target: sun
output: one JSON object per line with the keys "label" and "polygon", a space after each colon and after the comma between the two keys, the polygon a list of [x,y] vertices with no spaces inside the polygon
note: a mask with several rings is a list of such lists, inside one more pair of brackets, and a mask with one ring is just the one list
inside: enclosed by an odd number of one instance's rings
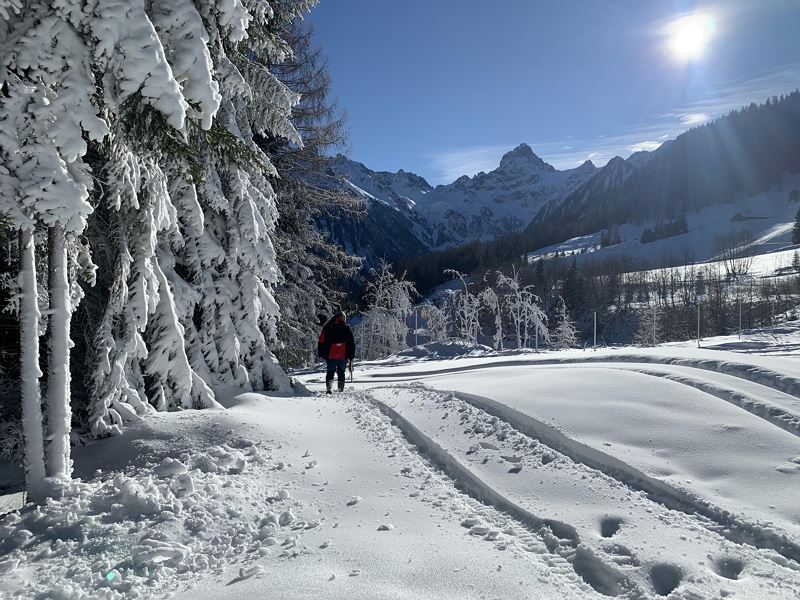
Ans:
{"label": "sun", "polygon": [[716,26],[713,17],[706,13],[692,13],[676,20],[668,26],[668,48],[675,58],[682,61],[689,61],[696,60],[702,57],[715,32]]}

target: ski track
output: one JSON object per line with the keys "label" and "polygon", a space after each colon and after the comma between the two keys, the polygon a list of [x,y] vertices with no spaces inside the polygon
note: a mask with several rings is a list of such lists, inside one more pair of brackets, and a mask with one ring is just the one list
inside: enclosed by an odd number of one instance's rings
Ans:
{"label": "ski track", "polygon": [[782,532],[751,523],[690,493],[676,488],[661,480],[652,477],[623,461],[571,438],[544,422],[491,399],[461,392],[450,392],[454,396],[491,415],[504,420],[517,430],[541,442],[575,461],[602,472],[631,488],[646,493],[649,498],[671,510],[677,510],[690,515],[698,514],[719,525],[710,529],[737,544],[748,544],[759,548],[774,550],[783,556],[800,564],[800,546]]}
{"label": "ski track", "polygon": [[[745,382],[748,389],[757,391],[759,387],[772,392],[770,400],[737,390],[727,385],[706,381],[699,378],[634,366],[639,361],[630,359],[637,357],[628,356],[623,358],[598,357],[594,359],[553,359],[510,361],[501,361],[433,371],[368,374],[372,378],[391,381],[412,379],[416,381],[436,376],[491,368],[506,367],[554,366],[587,367],[600,366],[604,368],[630,371],[667,380],[686,385],[735,405],[800,438],[800,414],[791,410],[800,402],[800,398],[785,390],[797,388],[789,377],[759,368],[752,367],[760,374],[753,379],[748,378],[750,371],[741,371],[734,369],[716,371],[709,365],[682,364],[689,359],[642,361],[687,369],[715,372]],[[723,361],[699,361],[705,363],[714,363]],[[775,398],[776,393],[787,397]],[[774,403],[776,399],[781,401],[780,406]],[[591,363],[603,363],[598,366]]]}
{"label": "ski track", "polygon": [[[515,549],[529,555],[541,557],[556,576],[564,577],[571,594],[590,594],[597,591],[606,596],[609,588],[619,591],[620,575],[586,551],[577,552],[575,548],[576,531],[569,525],[542,520],[527,511],[508,501],[478,480],[470,479],[468,470],[454,472],[448,468],[458,464],[448,458],[448,454],[406,421],[400,421],[409,428],[399,427],[391,408],[377,401],[366,392],[348,393],[355,404],[349,411],[359,428],[366,431],[372,442],[378,447],[382,447],[402,466],[401,475],[415,482],[415,490],[411,495],[450,515],[456,514],[469,534],[495,544],[498,550],[503,551]],[[428,452],[433,447],[439,448],[439,452]]]}
{"label": "ski track", "polygon": [[[601,556],[590,544],[582,542],[575,527],[567,523],[535,515],[522,505],[506,497],[414,424],[410,418],[368,392],[358,394],[386,415],[408,441],[455,483],[458,489],[474,499],[511,517],[527,530],[536,534],[549,552],[568,561],[574,571],[595,590],[605,595],[637,598],[672,595],[682,583],[683,573],[679,567],[663,562],[648,564],[646,578],[638,573],[638,582],[630,573],[641,566],[636,557],[624,546],[611,545],[603,548],[603,553],[614,556],[610,560]],[[461,401],[483,413],[495,416],[532,441],[540,455],[550,455],[548,462],[565,459],[597,471],[635,492],[643,492],[645,500],[663,506],[662,510],[676,510],[711,534],[723,537],[743,552],[754,552],[763,559],[795,572],[800,572],[800,548],[781,535],[735,519],[732,515],[651,478],[619,460],[574,441],[547,425],[491,400],[461,393],[448,393],[430,390],[417,384],[415,392]],[[713,560],[711,569],[722,578],[736,579],[748,561],[727,551],[728,556]],[[600,525],[602,538],[612,538],[625,520],[609,516]],[[703,597],[688,593],[673,597],[698,598]],[[643,579],[651,584],[653,591],[642,585]],[[399,388],[384,387],[379,390],[388,391]],[[408,391],[408,385],[398,389]]]}
{"label": "ski track", "polygon": [[532,366],[571,365],[583,363],[635,363],[673,365],[724,374],[764,386],[800,399],[800,379],[789,375],[758,366],[722,360],[637,354],[615,354],[610,356],[603,356],[572,358],[557,358],[506,360],[498,360],[489,362],[435,370],[409,371],[401,371],[389,374],[376,373],[368,375],[373,378],[394,377],[413,378],[498,367],[519,366]]}
{"label": "ski track", "polygon": [[580,546],[580,540],[576,529],[568,524],[539,517],[499,493],[462,465],[433,440],[423,433],[390,406],[373,398],[375,405],[397,425],[409,442],[415,446],[448,476],[452,479],[457,488],[471,497],[512,517],[528,530],[537,534],[548,551],[569,561],[576,573],[594,589],[604,595],[618,596],[626,592],[635,597],[643,596],[643,592],[620,571],[602,561],[592,551]]}
{"label": "ski track", "polygon": [[[790,413],[783,408],[755,396],[743,393],[730,387],[679,374],[657,371],[640,367],[627,367],[618,365],[610,368],[631,371],[645,375],[664,379],[692,387],[707,394],[714,396],[741,408],[754,415],[782,429],[800,437],[800,416]],[[749,384],[753,386],[765,387],[760,384]]]}

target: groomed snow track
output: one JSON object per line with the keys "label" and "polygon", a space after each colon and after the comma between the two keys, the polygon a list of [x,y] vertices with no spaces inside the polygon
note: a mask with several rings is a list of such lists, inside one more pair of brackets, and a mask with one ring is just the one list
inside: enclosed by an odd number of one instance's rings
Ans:
{"label": "groomed snow track", "polygon": [[370,397],[373,403],[397,426],[409,442],[415,446],[450,478],[458,489],[482,503],[506,513],[540,538],[551,553],[559,555],[571,563],[576,573],[594,589],[604,595],[637,598],[646,596],[625,574],[603,561],[587,548],[581,545],[577,531],[571,525],[557,521],[540,518],[498,492],[463,465],[439,445],[386,403]]}
{"label": "groomed snow track", "polygon": [[676,510],[691,515],[698,514],[712,522],[706,526],[716,533],[737,544],[747,544],[758,548],[773,550],[785,557],[800,564],[800,546],[782,533],[774,530],[767,530],[759,526],[745,521],[731,513],[648,475],[620,460],[587,445],[570,438],[551,426],[505,405],[490,399],[460,392],[450,392],[456,397],[483,411],[508,423],[517,430],[577,462],[599,471],[633,489],[646,493],[649,498],[671,510]]}

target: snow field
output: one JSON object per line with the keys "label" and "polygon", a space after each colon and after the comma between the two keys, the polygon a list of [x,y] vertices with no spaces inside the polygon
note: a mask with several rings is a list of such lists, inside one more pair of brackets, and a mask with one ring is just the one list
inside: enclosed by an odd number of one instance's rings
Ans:
{"label": "snow field", "polygon": [[[219,399],[227,409],[160,413],[125,430],[126,434],[74,449],[77,481],[65,487],[60,497],[0,519],[0,597],[137,598],[169,595],[180,600],[209,600],[268,597],[293,598],[465,599],[582,598],[759,599],[800,597],[800,517],[795,499],[800,467],[800,439],[795,428],[798,399],[790,394],[798,378],[795,360],[679,347],[513,354],[444,343],[362,366],[345,394],[279,398],[250,392]],[[324,390],[318,372],[297,376],[313,391]]]}
{"label": "snow field", "polygon": [[[800,591],[797,565],[773,552],[723,539],[703,517],[670,509],[620,481],[574,461],[542,443],[519,432],[506,421],[481,411],[451,394],[406,386],[391,388],[377,388],[369,391],[405,434],[475,497],[531,524],[551,551],[569,559],[576,573],[605,595],[636,597],[657,595],[673,598],[711,598],[736,593],[737,597],[793,597]],[[768,581],[749,575],[771,573]]]}
{"label": "snow field", "polygon": [[[579,442],[587,447],[575,450],[580,456],[590,456],[601,451],[600,464],[608,465],[607,455],[623,463],[610,468],[627,471],[633,479],[652,479],[648,491],[670,493],[678,502],[685,503],[727,526],[735,514],[741,526],[753,520],[763,523],[752,530],[760,535],[776,526],[774,547],[783,546],[784,530],[795,543],[800,537],[800,508],[792,491],[800,482],[795,479],[800,473],[793,469],[800,461],[800,439],[794,434],[778,429],[771,423],[706,393],[680,383],[625,370],[572,366],[568,367],[516,368],[498,368],[488,382],[485,373],[470,373],[428,380],[428,384],[440,390],[469,389],[476,405],[503,416],[514,409],[516,420],[520,414],[557,428],[566,438],[560,441],[568,448]],[[789,556],[800,559],[800,545]],[[533,421],[531,426],[538,434],[540,429]]]}
{"label": "snow field", "polygon": [[[697,212],[686,214],[689,229],[686,233],[645,244],[639,242],[644,226],[654,227],[655,222],[622,224],[618,229],[623,243],[600,248],[601,231],[575,238],[528,253],[528,263],[543,258],[552,258],[557,252],[576,257],[579,262],[626,256],[657,264],[668,258],[677,259],[689,253],[696,259],[695,268],[714,266],[724,270],[723,264],[714,255],[720,252],[715,243],[716,237],[734,232],[746,233],[752,241],[745,247],[759,253],[754,256],[750,271],[751,275],[763,277],[774,275],[777,271],[791,265],[794,250],[780,250],[790,245],[791,230],[798,207],[796,203],[788,202],[787,198],[791,190],[800,188],[800,176],[788,174],[772,189],[756,196],[737,198],[734,202],[706,207]],[[749,218],[742,221],[731,220],[737,213]],[[683,267],[674,267],[679,274]],[[658,273],[658,268],[647,273]]]}

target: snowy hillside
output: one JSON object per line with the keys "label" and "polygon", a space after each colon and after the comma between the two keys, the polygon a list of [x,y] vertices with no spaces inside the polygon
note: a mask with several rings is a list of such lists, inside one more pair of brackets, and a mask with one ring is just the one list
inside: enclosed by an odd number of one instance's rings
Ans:
{"label": "snowy hillside", "polygon": [[[451,184],[432,187],[424,178],[402,170],[395,173],[373,171],[361,164],[340,155],[332,159],[329,164],[331,173],[344,179],[344,188],[368,201],[368,220],[386,219],[386,206],[404,217],[405,229],[428,249],[456,246],[474,240],[490,240],[521,230],[545,204],[558,202],[583,184],[599,170],[589,161],[575,169],[559,171],[539,158],[528,145],[522,144],[503,156],[498,168],[488,173],[481,172],[473,177],[463,176]],[[347,232],[337,229],[337,235],[346,247],[353,245]],[[394,226],[387,228],[392,236],[406,234],[397,227],[398,219],[393,217]],[[371,240],[374,251],[381,248],[385,242],[379,238]],[[415,248],[409,248],[409,255],[413,255]]]}
{"label": "snowy hillside", "polygon": [[[76,473],[83,479],[65,486],[62,497],[0,518],[0,596],[129,598],[162,595],[194,600],[261,597],[347,598],[689,598],[792,599],[800,596],[800,505],[795,501],[800,474],[800,372],[790,344],[784,357],[748,355],[748,341],[701,349],[676,344],[655,349],[503,353],[448,343],[421,347],[356,368],[355,381],[343,395],[292,397],[247,393],[224,398],[225,410],[165,413],[131,427],[125,435],[75,449]],[[314,393],[323,389],[319,373],[299,377]]]}
{"label": "snowy hillside", "polygon": [[771,252],[790,246],[792,228],[799,206],[793,199],[795,190],[800,190],[800,175],[786,175],[767,192],[750,197],[741,195],[730,203],[706,207],[696,212],[686,214],[688,232],[648,243],[640,242],[644,227],[655,227],[655,221],[622,224],[617,229],[622,243],[600,248],[601,230],[592,235],[573,238],[564,242],[536,250],[528,255],[529,261],[552,257],[557,253],[569,256],[575,255],[578,261],[609,258],[627,257],[646,262],[654,266],[664,263],[673,263],[688,257],[690,262],[711,260],[720,253],[720,244],[724,244],[724,238],[734,236],[746,244],[749,253],[760,254]]}

